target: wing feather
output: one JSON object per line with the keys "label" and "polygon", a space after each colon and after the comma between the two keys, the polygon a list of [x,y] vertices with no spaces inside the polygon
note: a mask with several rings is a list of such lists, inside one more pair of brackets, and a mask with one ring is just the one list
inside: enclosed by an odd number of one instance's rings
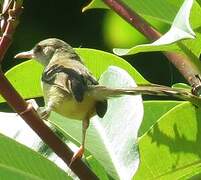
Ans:
{"label": "wing feather", "polygon": [[83,100],[86,89],[87,91],[88,85],[88,80],[92,82],[90,83],[93,84],[92,80],[85,77],[84,76],[73,69],[69,68],[67,68],[61,65],[56,64],[50,67],[45,71],[44,72],[42,76],[42,81],[47,83],[50,84],[55,85],[67,92],[72,94],[73,97],[79,102],[80,102]]}

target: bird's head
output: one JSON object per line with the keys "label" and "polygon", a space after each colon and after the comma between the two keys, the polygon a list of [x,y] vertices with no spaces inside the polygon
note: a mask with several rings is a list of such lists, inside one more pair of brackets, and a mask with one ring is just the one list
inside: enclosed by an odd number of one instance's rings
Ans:
{"label": "bird's head", "polygon": [[69,56],[74,54],[75,53],[73,49],[70,45],[63,41],[59,39],[54,38],[51,38],[41,41],[34,46],[34,48],[29,51],[18,53],[19,54],[15,55],[15,58],[20,58],[35,59],[39,62],[45,66],[47,66],[52,58],[56,53],[68,53],[69,55]]}

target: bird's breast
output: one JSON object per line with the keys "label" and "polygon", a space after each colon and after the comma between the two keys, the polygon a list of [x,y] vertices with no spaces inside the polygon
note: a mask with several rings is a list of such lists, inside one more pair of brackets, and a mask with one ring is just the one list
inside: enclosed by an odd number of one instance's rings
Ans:
{"label": "bird's breast", "polygon": [[47,84],[48,83],[43,83],[43,89],[45,104],[47,106],[51,106],[53,111],[54,111],[63,116],[70,118],[79,120],[83,120],[85,118],[90,114],[95,114],[95,105],[96,101],[91,97],[87,95],[84,95],[84,98],[82,102],[80,102],[76,101],[74,97],[69,93],[56,86]]}

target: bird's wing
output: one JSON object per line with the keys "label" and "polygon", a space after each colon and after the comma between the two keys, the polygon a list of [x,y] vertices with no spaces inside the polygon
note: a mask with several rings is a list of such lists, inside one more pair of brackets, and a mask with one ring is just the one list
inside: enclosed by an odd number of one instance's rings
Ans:
{"label": "bird's wing", "polygon": [[42,76],[42,81],[43,81],[49,84],[55,85],[62,89],[68,93],[72,94],[73,97],[79,102],[80,102],[83,100],[85,91],[86,91],[88,87],[88,82],[89,84],[93,84],[98,83],[91,77],[86,77],[73,69],[69,68],[67,68],[61,65],[56,64],[46,69],[48,70],[45,70]]}
{"label": "bird's wing", "polygon": [[[56,64],[46,69],[48,70],[45,70],[42,76],[42,81],[56,86],[62,89],[73,96],[76,100],[76,101],[80,102],[84,99],[84,94],[90,85],[98,85],[98,83],[92,75],[87,72],[88,73],[83,73],[81,74],[73,69],[64,67],[65,66],[57,65]],[[105,99],[101,100],[97,100],[96,105],[96,113],[97,113],[99,117],[103,117],[105,114],[107,110],[107,101],[108,100]]]}

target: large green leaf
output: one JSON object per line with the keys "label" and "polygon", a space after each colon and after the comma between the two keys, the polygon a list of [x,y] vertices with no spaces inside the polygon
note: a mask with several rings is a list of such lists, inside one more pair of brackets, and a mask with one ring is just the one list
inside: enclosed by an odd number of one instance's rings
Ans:
{"label": "large green leaf", "polygon": [[[15,66],[13,68],[6,72],[6,76],[11,83],[15,88],[23,97],[27,99],[30,98],[38,97],[42,96],[42,92],[40,84],[40,78],[42,73],[43,67],[38,63],[36,61],[30,60]],[[0,102],[2,102],[5,100],[1,99],[0,98]]]}
{"label": "large green leaf", "polygon": [[71,179],[64,171],[60,169],[53,163],[45,158],[41,155],[22,145],[1,134],[0,135],[0,175],[0,180],[4,177],[15,177],[14,179],[26,179]]}
{"label": "large green leaf", "polygon": [[82,48],[78,48],[76,52],[79,54],[83,61],[90,70],[92,73],[96,78],[100,78],[101,74],[108,69],[109,66],[114,65],[112,66],[117,66],[127,71],[132,78],[135,79],[136,83],[141,84],[145,83],[145,84],[149,82],[143,78],[135,69],[136,68],[132,67],[128,62],[127,63],[124,59],[117,56],[113,54],[98,50],[92,49]]}
{"label": "large green leaf", "polygon": [[20,116],[15,113],[12,113],[0,112],[0,133],[1,133],[11,138],[16,140],[16,141],[29,147],[35,150],[37,149],[38,145],[39,144],[35,142],[40,142],[41,140],[37,135],[25,122]]}
{"label": "large green leaf", "polygon": [[[201,8],[199,4],[198,4],[195,0],[191,11],[190,18],[190,23],[192,28],[196,35],[196,38],[194,39],[182,40],[178,45],[181,49],[184,52],[191,57],[199,57],[201,52],[200,44],[201,40],[201,20],[200,22],[199,17],[201,17]],[[171,4],[172,3],[176,4],[176,2],[172,0]]]}
{"label": "large green leaf", "polygon": [[[144,17],[152,17],[161,21],[171,24],[179,8],[180,7],[174,6],[169,2],[172,0],[162,0],[164,1],[156,0],[151,0],[153,1],[147,0],[139,0],[141,1],[134,0],[136,1],[130,0],[123,0],[123,2],[129,6],[132,9]],[[89,9],[98,8],[110,9],[103,3],[103,1],[101,0],[92,0],[90,4],[83,8],[83,11],[85,11]],[[177,6],[178,4],[181,5],[181,2],[177,1],[176,2]]]}
{"label": "large green leaf", "polygon": [[[42,66],[34,60],[30,60],[30,61],[25,62],[18,65],[13,68],[6,73],[6,77],[9,79],[12,84],[16,89],[23,97],[27,99],[42,96],[42,93],[40,85],[40,77],[42,73]],[[102,73],[103,72],[109,67],[107,66],[114,65],[120,67],[124,69],[134,78],[137,83],[145,83],[149,82],[145,80],[131,65],[121,58],[112,54],[105,52],[97,50],[84,48],[80,48],[76,49],[76,51],[81,57],[84,62],[89,69],[96,78],[99,78]],[[0,97],[0,102],[4,102],[4,99]],[[30,71],[31,68],[31,73]]]}
{"label": "large green leaf", "polygon": [[194,176],[201,173],[201,160],[200,162],[201,154],[201,149],[200,151],[201,143],[201,109],[199,109],[188,102],[183,103],[178,105],[173,108],[161,117],[154,126],[139,139],[139,146],[141,161],[139,169],[135,175],[135,179],[176,179],[189,179]]}
{"label": "large green leaf", "polygon": [[[87,136],[86,147],[91,154],[95,157],[104,168],[113,178],[118,179],[131,179],[131,178],[137,169],[139,161],[139,157],[136,144],[137,134],[139,128],[143,117],[143,107],[142,100],[140,96],[124,96],[119,98],[109,99],[108,105],[108,109],[106,115],[102,119],[95,115],[91,120],[90,126],[87,132]],[[100,83],[108,86],[117,87],[135,86],[133,79],[124,71],[116,67],[111,67],[102,75],[100,79]],[[52,113],[50,117],[51,122],[55,124],[66,136],[70,136],[77,140],[77,141],[81,142],[81,122],[74,120],[69,119],[62,117],[55,113]]]}
{"label": "large green leaf", "polygon": [[139,137],[145,133],[157,122],[159,118],[170,110],[177,105],[183,102],[184,101],[144,101],[144,117],[142,123],[138,132],[138,137]]}
{"label": "large green leaf", "polygon": [[69,169],[63,161],[54,153],[52,153],[52,151],[40,138],[20,116],[15,113],[12,113],[0,112],[0,133],[4,134],[5,136],[9,137],[31,149],[38,152],[46,157],[53,162],[59,167],[67,172],[69,172]]}
{"label": "large green leaf", "polygon": [[[153,1],[147,0],[143,0],[139,1],[135,0],[121,0],[133,10],[142,16],[143,16],[148,22],[150,17],[154,18],[160,21],[165,23],[172,24],[173,21],[184,0],[176,0],[178,1],[172,0],[162,0],[164,1],[158,0],[151,0]],[[198,19],[194,19],[195,16],[196,18],[199,13],[200,15],[200,9],[199,4],[198,2],[194,2],[193,10],[191,14],[193,21],[192,25],[194,29],[200,27],[200,22],[199,24]],[[108,6],[104,4],[102,0],[92,0],[87,6],[83,8],[83,11],[96,8],[109,9],[109,7]]]}
{"label": "large green leaf", "polygon": [[131,48],[129,49],[114,49],[114,52],[119,55],[125,55],[134,54],[139,52],[152,51],[178,51],[181,49],[176,45],[178,44],[172,44],[180,40],[190,38],[194,38],[194,33],[190,26],[189,19],[190,14],[192,5],[193,5],[193,0],[185,0],[182,6],[178,12],[175,18],[169,31],[166,33],[160,38],[154,42],[150,44],[139,45]]}
{"label": "large green leaf", "polygon": [[[152,0],[154,1],[144,0],[137,1],[129,0],[123,0],[124,4],[125,3],[132,9],[139,14],[144,18],[150,23],[149,19],[150,20],[154,18],[159,21],[170,24],[172,24],[175,17],[179,9],[184,1],[182,0],[166,0],[160,1],[162,0]],[[198,58],[201,52],[201,49],[199,45],[201,41],[201,31],[200,33],[201,21],[200,22],[199,18],[201,15],[201,8],[199,4],[199,1],[194,1],[190,16],[190,23],[193,29],[196,34],[196,38],[193,40],[183,40],[181,44],[177,45],[172,45],[166,46],[164,45],[160,47],[157,46],[153,48],[154,47],[145,46],[145,48],[141,47],[142,46],[133,47],[133,52],[137,53],[141,51],[149,51],[158,50],[162,51],[166,50],[173,51],[183,51],[189,55],[193,57],[196,56]],[[84,8],[84,10],[88,9],[97,8],[109,8],[100,0],[93,0],[88,6]],[[192,0],[188,0],[185,2],[189,3],[193,1]]]}
{"label": "large green leaf", "polygon": [[28,173],[26,173],[17,169],[5,166],[1,164],[0,165],[0,175],[2,180],[12,179],[23,180],[28,180],[26,179],[33,180],[42,180],[42,179],[38,177]]}
{"label": "large green leaf", "polygon": [[196,0],[196,1],[201,7],[201,1],[200,0]]}

